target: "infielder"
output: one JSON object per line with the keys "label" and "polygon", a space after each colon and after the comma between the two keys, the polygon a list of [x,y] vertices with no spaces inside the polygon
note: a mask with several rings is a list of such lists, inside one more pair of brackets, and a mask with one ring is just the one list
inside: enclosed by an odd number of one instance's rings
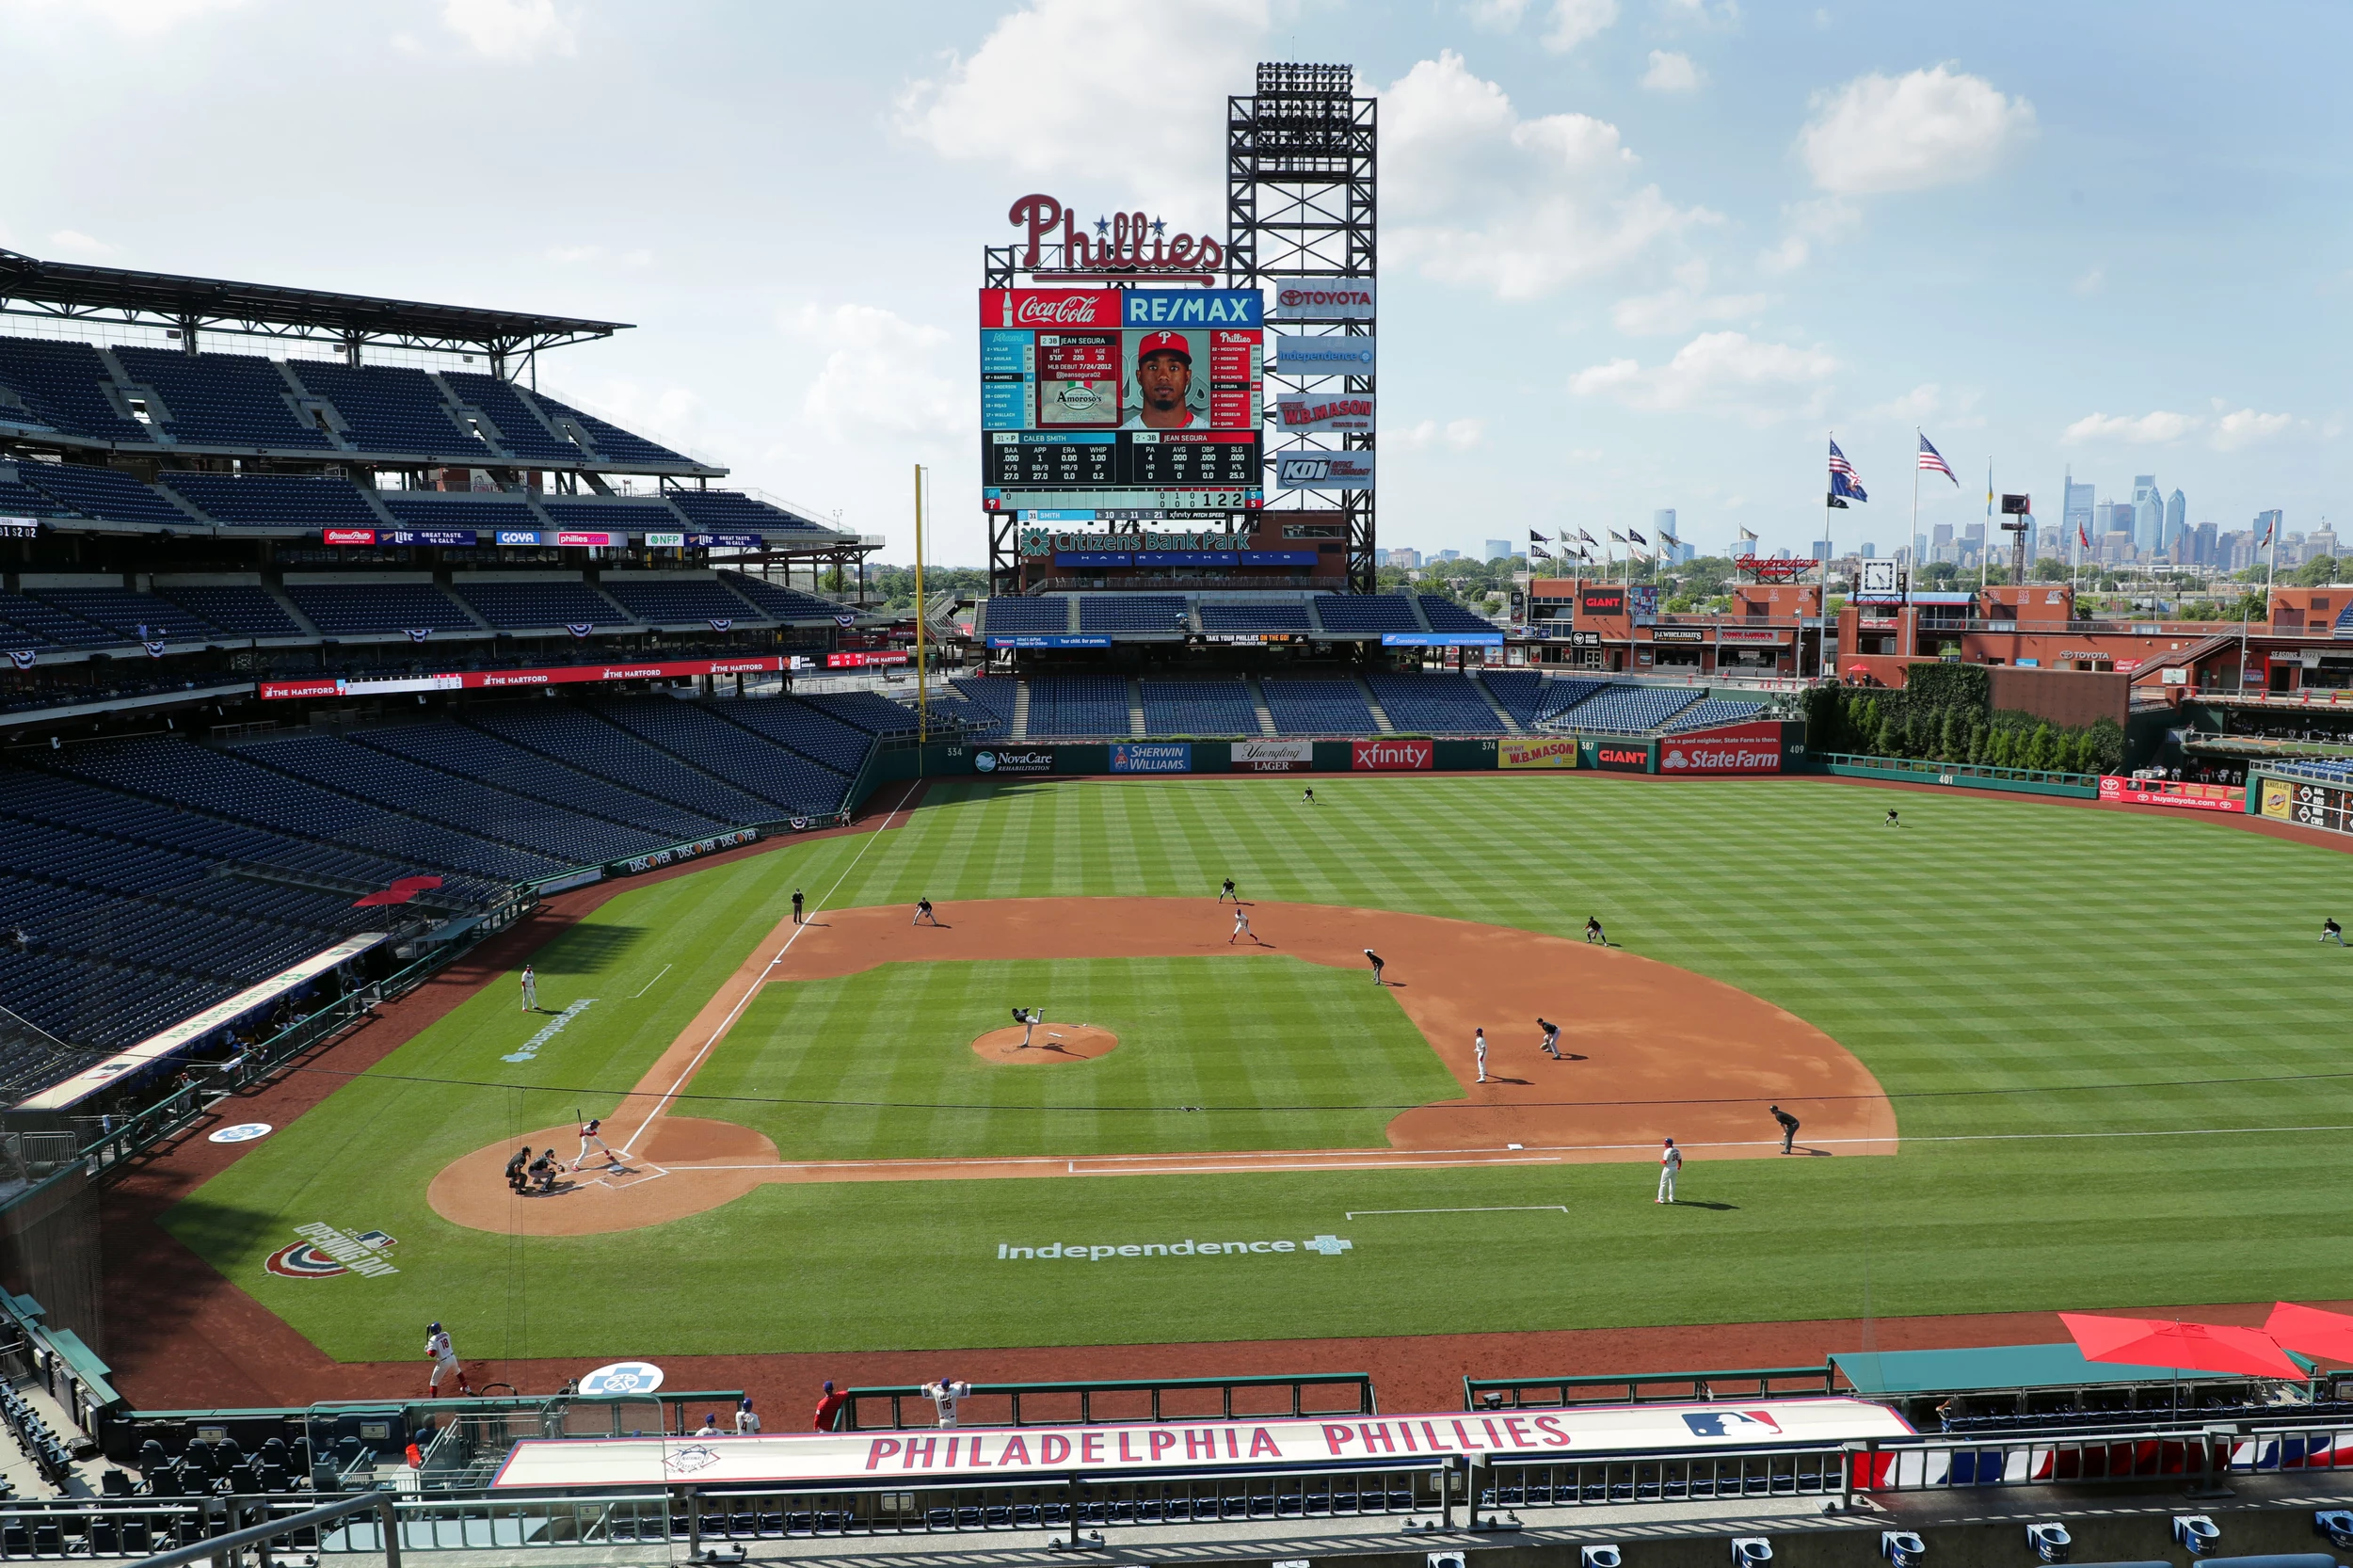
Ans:
{"label": "infielder", "polygon": [[592,1149],[602,1152],[606,1158],[609,1168],[617,1168],[622,1164],[619,1157],[600,1136],[600,1119],[592,1118],[581,1126],[579,1130],[580,1147],[579,1155],[574,1163],[574,1170],[582,1169]]}
{"label": "infielder", "polygon": [[957,1406],[961,1399],[971,1395],[971,1384],[943,1376],[938,1381],[921,1385],[920,1392],[935,1401],[937,1411],[937,1426],[942,1429],[954,1429],[957,1425]]}
{"label": "infielder", "polygon": [[525,1012],[535,1012],[538,1010],[536,977],[533,968],[527,964],[520,977],[521,1010]]}
{"label": "infielder", "polygon": [[1249,935],[1256,945],[1266,945],[1253,933],[1247,913],[1238,904],[1235,911],[1233,931],[1229,937],[1229,945],[1233,945],[1241,936]]}
{"label": "infielder", "polygon": [[1543,1033],[1541,1048],[1555,1060],[1561,1060],[1558,1048],[1560,1026],[1539,1016],[1536,1020]]}
{"label": "infielder", "polygon": [[1777,1105],[1771,1105],[1769,1110],[1781,1128],[1783,1135],[1782,1153],[1786,1156],[1792,1153],[1794,1138],[1801,1126],[1799,1119]]}
{"label": "infielder", "polygon": [[1601,923],[1596,917],[1589,917],[1584,932],[1584,939],[1589,944],[1597,942],[1606,947],[1609,944]]}
{"label": "infielder", "polygon": [[1378,986],[1385,984],[1384,977],[1385,962],[1373,950],[1368,948],[1363,951],[1370,965],[1373,982]]}
{"label": "infielder", "polygon": [[1660,1160],[1660,1173],[1656,1202],[1661,1204],[1675,1203],[1675,1182],[1682,1161],[1682,1157],[1672,1137],[1665,1139]]}
{"label": "infielder", "polygon": [[472,1392],[455,1352],[451,1338],[439,1321],[429,1323],[424,1350],[427,1359],[432,1365],[426,1398],[439,1398],[441,1382],[446,1378],[454,1382],[459,1395],[471,1397]]}
{"label": "infielder", "polygon": [[1488,1052],[1488,1043],[1482,1028],[1476,1029],[1473,1046],[1478,1067],[1478,1083],[1487,1083],[1486,1063]]}
{"label": "infielder", "polygon": [[921,923],[928,920],[936,927],[937,923],[932,902],[927,897],[919,900],[911,925]]}
{"label": "infielder", "polygon": [[1241,903],[1234,879],[1229,876],[1224,879],[1217,902],[1223,903],[1229,899],[1238,904]]}

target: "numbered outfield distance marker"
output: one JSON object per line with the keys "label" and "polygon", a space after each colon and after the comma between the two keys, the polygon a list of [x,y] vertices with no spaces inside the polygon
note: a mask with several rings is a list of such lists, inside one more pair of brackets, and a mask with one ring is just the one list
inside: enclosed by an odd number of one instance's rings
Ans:
{"label": "numbered outfield distance marker", "polygon": [[257,1140],[265,1136],[274,1130],[272,1124],[255,1122],[234,1125],[217,1129],[208,1135],[208,1141],[216,1144],[236,1144]]}

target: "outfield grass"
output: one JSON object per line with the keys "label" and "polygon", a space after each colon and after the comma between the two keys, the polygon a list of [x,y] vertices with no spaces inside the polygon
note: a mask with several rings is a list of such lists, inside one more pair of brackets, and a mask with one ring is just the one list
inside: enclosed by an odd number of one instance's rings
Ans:
{"label": "outfield grass", "polygon": [[[2344,1295],[2353,1096],[2335,1041],[2353,955],[2313,939],[2347,888],[2343,856],[2217,824],[2003,799],[1905,794],[1903,829],[1883,830],[1884,792],[1809,781],[1676,782],[1579,778],[1320,779],[1316,808],[1286,779],[947,785],[901,830],[813,841],[620,895],[539,957],[543,1006],[598,999],[528,1064],[501,1061],[541,1024],[495,985],[202,1188],[166,1222],[234,1281],[343,1360],[410,1356],[418,1322],[456,1315],[470,1357],[1077,1343],[1600,1326]],[[627,1089],[784,912],[795,884],[835,906],[1033,895],[1209,895],[1227,873],[1252,897],[1388,907],[1572,935],[1594,913],[1629,950],[1742,986],[1823,1028],[1869,1064],[1895,1099],[1906,1144],[1898,1159],[1703,1161],[1685,1173],[1684,1196],[1721,1207],[1657,1208],[1643,1166],[766,1187],[722,1209],[650,1232],[536,1241],[460,1230],[429,1212],[424,1185],[453,1157]],[[1159,1032],[1209,1002],[1164,960],[1138,966],[1123,998],[1099,961],[1074,969],[1151,1048],[1039,1073],[1032,1087],[971,1059],[966,1000],[1000,1016],[1004,966],[903,967],[771,991],[695,1086],[765,1099],[878,1098],[986,1079],[989,1110],[883,1120],[867,1112],[745,1104],[735,1116],[806,1152],[911,1155],[1109,1147],[1107,1119],[1023,1111],[1023,1094],[1068,1105],[1125,1070],[1128,1093],[1182,1095],[1186,1075],[1221,1074],[1264,1100],[1291,1093],[1303,1065],[1257,1076],[1245,1060],[1174,1062]],[[266,1275],[261,1260],[311,1220],[393,1233],[398,1276],[296,1282]],[[999,1245],[1306,1238],[1347,1237],[1347,1254],[999,1262]],[[1159,1147],[1264,1145],[1248,1112],[1153,1117]],[[1405,1077],[1437,1066],[1397,1047],[1395,1008],[1359,982],[1333,993],[1352,1009],[1381,1001],[1366,1057]],[[726,1309],[680,1312],[654,1291],[617,1300],[591,1281],[684,1279]],[[828,1050],[861,1013],[920,1054]],[[1366,1213],[1557,1203],[1570,1213],[1369,1215]],[[953,1284],[954,1314],[907,1283],[916,1268]]]}
{"label": "outfield grass", "polygon": [[[1048,1155],[1277,1148],[1383,1147],[1395,1106],[1460,1097],[1462,1090],[1386,990],[1369,988],[1362,976],[1269,953],[1241,959],[1168,958],[893,964],[840,979],[770,985],[744,1014],[722,1049],[689,1085],[691,1112],[742,1122],[769,1134],[786,1160]],[[1012,1066],[984,1062],[969,1048],[975,1034],[1008,1024],[1012,999],[1048,1004],[1052,1019],[1097,1024],[1120,1037],[1117,1050],[1093,1062]],[[1214,1114],[1182,1109],[1208,1105],[1270,1108]]]}

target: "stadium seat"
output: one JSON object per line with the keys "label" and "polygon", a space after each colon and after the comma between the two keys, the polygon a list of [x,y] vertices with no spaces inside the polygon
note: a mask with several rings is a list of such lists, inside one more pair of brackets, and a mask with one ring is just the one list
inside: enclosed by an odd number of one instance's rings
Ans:
{"label": "stadium seat", "polygon": [[1261,676],[1260,686],[1279,734],[1292,736],[1342,736],[1376,734],[1380,729],[1356,682],[1346,676]]}
{"label": "stadium seat", "polygon": [[161,423],[178,446],[268,450],[336,450],[336,442],[297,412],[296,393],[275,362],[258,356],[216,353],[186,354],[176,348],[123,347],[113,351],[133,384],[151,388],[159,396],[166,418]]}
{"label": "stadium seat", "polygon": [[1131,731],[1127,679],[1118,676],[1087,674],[1032,677],[1027,681],[1030,696],[1028,733],[1031,737],[1127,737]]}
{"label": "stadium seat", "polygon": [[1398,632],[1415,632],[1424,630],[1410,600],[1401,595],[1358,596],[1322,595],[1312,600],[1315,613],[1323,630],[1328,633],[1355,634]]}
{"label": "stadium seat", "polygon": [[1251,736],[1258,733],[1257,711],[1244,681],[1238,676],[1196,679],[1144,679],[1139,682],[1147,733],[1156,735]]}
{"label": "stadium seat", "polygon": [[1697,690],[1669,687],[1614,686],[1577,704],[1569,722],[1575,728],[1608,733],[1642,733],[1657,729],[1677,714],[1702,699]]}
{"label": "stadium seat", "polygon": [[477,463],[495,456],[486,440],[459,423],[450,411],[442,392],[426,371],[399,366],[352,366],[331,361],[288,360],[288,368],[307,391],[331,405],[344,423],[345,440],[360,451],[374,454],[420,455],[444,461]]}
{"label": "stadium seat", "polygon": [[26,463],[17,467],[20,480],[88,517],[109,520],[186,528],[195,520],[154,488],[115,470],[74,464]]}
{"label": "stadium seat", "polygon": [[984,635],[1057,633],[1069,631],[1069,600],[1060,597],[999,597],[988,598],[982,605],[976,631]]}
{"label": "stadium seat", "polygon": [[420,629],[435,632],[477,633],[480,630],[472,617],[438,585],[428,583],[376,581],[288,584],[285,592],[305,616],[327,637],[398,634]]}
{"label": "stadium seat", "polygon": [[158,478],[213,520],[229,525],[254,525],[315,531],[326,528],[378,528],[384,524],[359,488],[347,480],[276,474],[235,475],[167,470]]}
{"label": "stadium seat", "polygon": [[115,380],[96,347],[87,343],[0,336],[0,382],[18,393],[32,411],[60,431],[119,443],[154,445],[156,439],[153,427],[125,415],[102,389]]}
{"label": "stadium seat", "polygon": [[469,408],[488,423],[483,433],[514,457],[546,460],[566,467],[578,466],[590,456],[572,441],[552,431],[525,402],[523,393],[510,382],[481,373],[443,371],[439,377],[455,394],[461,411]]}
{"label": "stadium seat", "polygon": [[1467,677],[1458,673],[1427,673],[1369,672],[1365,679],[1396,730],[1410,734],[1494,734],[1503,727],[1495,710]]}
{"label": "stadium seat", "polygon": [[711,573],[605,574],[600,584],[604,593],[638,619],[656,627],[697,628],[718,622],[765,621],[758,610],[732,593]]}

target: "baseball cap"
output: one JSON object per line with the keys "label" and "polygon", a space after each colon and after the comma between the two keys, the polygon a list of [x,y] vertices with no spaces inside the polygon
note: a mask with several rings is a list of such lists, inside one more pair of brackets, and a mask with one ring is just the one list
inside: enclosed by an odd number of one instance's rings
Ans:
{"label": "baseball cap", "polygon": [[1138,362],[1158,353],[1172,353],[1183,359],[1189,365],[1191,361],[1190,344],[1183,335],[1176,332],[1163,330],[1148,334],[1141,341],[1138,350]]}

